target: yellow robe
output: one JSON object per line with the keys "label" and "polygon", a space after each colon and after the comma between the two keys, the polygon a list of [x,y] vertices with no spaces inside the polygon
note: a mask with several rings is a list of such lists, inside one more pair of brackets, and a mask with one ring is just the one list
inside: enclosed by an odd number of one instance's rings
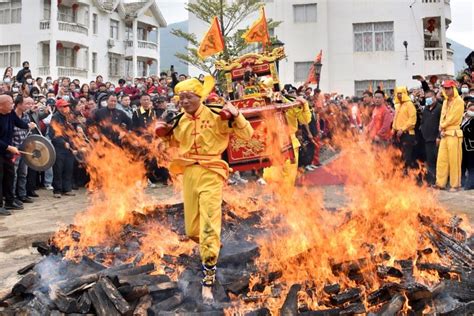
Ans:
{"label": "yellow robe", "polygon": [[253,130],[249,122],[240,113],[229,128],[229,121],[223,121],[218,114],[212,112],[208,107],[201,105],[194,115],[184,114],[173,132],[171,141],[179,143],[179,156],[170,164],[170,171],[175,174],[183,174],[183,193],[185,220],[185,230],[187,235],[194,239],[199,239],[201,260],[204,264],[211,266],[216,264],[220,248],[222,191],[223,184],[229,173],[230,169],[227,163],[221,159],[221,155],[228,146],[230,133],[235,133],[237,137],[249,140],[252,136]]}
{"label": "yellow robe", "polygon": [[[416,113],[416,109],[414,105],[408,95],[407,91],[405,87],[397,87],[394,92],[395,110],[395,114],[392,127],[394,131],[400,131],[407,132],[411,135],[415,135],[415,127],[417,119]],[[397,97],[397,93],[402,93],[402,98],[401,102]]]}
{"label": "yellow robe", "polygon": [[293,193],[293,189],[295,185],[298,169],[298,161],[300,144],[296,136],[296,133],[298,129],[298,124],[309,124],[311,120],[311,113],[308,102],[305,101],[303,105],[304,106],[292,108],[286,111],[285,115],[288,123],[288,127],[294,151],[295,161],[292,163],[289,159],[285,161],[284,166],[274,166],[264,169],[263,178],[270,183],[275,183],[279,185],[290,195]]}
{"label": "yellow robe", "polygon": [[461,184],[461,170],[463,133],[460,127],[462,120],[464,109],[464,103],[461,97],[458,94],[455,87],[455,95],[452,100],[446,99],[443,103],[440,122],[440,128],[444,131],[444,135],[441,139],[438,151],[437,165],[436,170],[436,185],[439,187],[444,188],[447,184],[449,176],[450,188],[459,188]]}

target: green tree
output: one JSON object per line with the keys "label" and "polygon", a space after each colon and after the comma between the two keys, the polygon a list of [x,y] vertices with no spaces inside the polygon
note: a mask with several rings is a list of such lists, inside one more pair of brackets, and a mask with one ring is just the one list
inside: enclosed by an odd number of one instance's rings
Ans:
{"label": "green tree", "polygon": [[[176,53],[175,56],[185,64],[192,65],[208,73],[212,74],[215,71],[213,66],[216,59],[222,59],[229,60],[238,56],[249,46],[240,36],[247,30],[250,25],[246,26],[246,29],[239,29],[243,20],[251,14],[258,11],[263,4],[261,0],[236,0],[229,3],[223,0],[199,0],[195,3],[188,3],[185,8],[199,19],[210,25],[212,19],[216,16],[218,17],[221,25],[221,30],[224,38],[225,50],[220,54],[210,57],[203,61],[198,57],[197,53],[201,39],[196,37],[195,33],[190,33],[175,29],[170,32],[174,35],[184,39],[189,43],[185,53]],[[267,19],[269,29],[278,26],[279,22],[272,21]]]}

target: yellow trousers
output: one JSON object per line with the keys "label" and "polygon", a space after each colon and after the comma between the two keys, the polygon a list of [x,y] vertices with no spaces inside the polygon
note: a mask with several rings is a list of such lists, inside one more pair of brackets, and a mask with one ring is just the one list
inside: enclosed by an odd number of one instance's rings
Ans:
{"label": "yellow trousers", "polygon": [[222,203],[223,177],[216,173],[197,164],[185,167],[183,178],[183,190],[185,225],[186,235],[193,239],[199,239],[200,253],[202,263],[211,266],[217,263],[220,247],[220,241],[222,214],[221,207]]}
{"label": "yellow trousers", "polygon": [[284,190],[283,192],[291,195],[293,194],[297,176],[298,172],[298,168],[299,148],[294,148],[295,161],[293,164],[288,158],[282,166],[272,166],[264,169],[263,174],[263,179],[269,183],[275,183],[281,186]]}
{"label": "yellow trousers", "polygon": [[442,188],[446,187],[449,176],[450,188],[459,188],[461,184],[461,172],[462,150],[462,137],[454,136],[445,136],[441,139],[439,147],[436,170],[436,185]]}

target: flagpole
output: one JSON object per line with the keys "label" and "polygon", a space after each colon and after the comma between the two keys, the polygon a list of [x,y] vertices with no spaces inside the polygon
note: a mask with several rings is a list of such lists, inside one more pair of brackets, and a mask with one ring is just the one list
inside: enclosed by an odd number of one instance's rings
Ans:
{"label": "flagpole", "polygon": [[225,0],[220,0],[220,17],[219,17],[221,29],[222,37],[224,45],[224,60],[228,61],[229,59],[229,57],[227,49],[226,42],[224,34],[225,31],[224,26],[224,20],[223,5],[223,1]]}

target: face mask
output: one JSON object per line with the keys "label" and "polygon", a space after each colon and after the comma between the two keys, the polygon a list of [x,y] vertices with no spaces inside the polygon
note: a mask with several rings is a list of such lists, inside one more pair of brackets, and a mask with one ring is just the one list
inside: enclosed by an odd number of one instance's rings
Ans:
{"label": "face mask", "polygon": [[153,85],[156,87],[158,87],[158,84],[156,83]]}
{"label": "face mask", "polygon": [[111,87],[110,89],[109,87],[109,92],[114,92],[115,90],[115,88]]}
{"label": "face mask", "polygon": [[52,80],[49,79],[45,81],[48,83],[49,84],[53,83],[52,82]]}
{"label": "face mask", "polygon": [[106,107],[107,105],[107,101],[101,101],[101,105],[102,107]]}
{"label": "face mask", "polygon": [[469,88],[463,87],[462,89],[461,87],[461,92],[462,94],[466,94],[469,93]]}
{"label": "face mask", "polygon": [[132,83],[131,82],[127,82],[127,86],[130,87],[132,86]]}
{"label": "face mask", "polygon": [[20,90],[16,87],[14,87],[13,86],[12,91],[16,93],[17,92]]}
{"label": "face mask", "polygon": [[74,91],[78,93],[80,92],[80,89],[75,89]]}
{"label": "face mask", "polygon": [[428,106],[432,105],[433,103],[433,99],[431,98],[426,98],[425,100],[425,104]]}
{"label": "face mask", "polygon": [[412,102],[416,100],[415,99],[414,95],[410,95],[410,98]]}
{"label": "face mask", "polygon": [[66,101],[69,101],[69,96],[63,96],[62,99]]}
{"label": "face mask", "polygon": [[468,111],[466,112],[468,116],[473,117],[474,117],[474,111]]}
{"label": "face mask", "polygon": [[9,78],[5,78],[4,81],[5,84],[10,84],[11,83],[11,79]]}
{"label": "face mask", "polygon": [[28,84],[32,84],[33,80],[32,79],[28,79],[26,81]]}

